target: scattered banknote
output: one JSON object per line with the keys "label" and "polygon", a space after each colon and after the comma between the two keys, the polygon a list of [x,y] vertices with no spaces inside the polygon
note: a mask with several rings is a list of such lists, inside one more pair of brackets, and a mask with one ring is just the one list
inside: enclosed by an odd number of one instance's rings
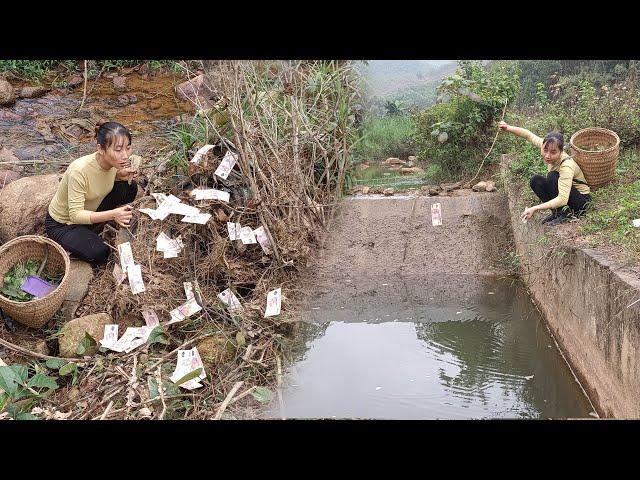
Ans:
{"label": "scattered banknote", "polygon": [[171,208],[180,203],[179,199],[173,195],[166,196],[166,198],[156,209],[155,216],[160,220],[164,220],[170,213]]}
{"label": "scattered banknote", "polygon": [[137,172],[140,168],[143,162],[143,158],[141,156],[137,155],[130,155],[129,160],[131,169]]}
{"label": "scattered banknote", "polygon": [[435,203],[431,205],[431,207],[432,225],[435,226],[442,225],[441,203]]}
{"label": "scattered banknote", "polygon": [[195,189],[190,192],[190,195],[195,197],[195,200],[219,200],[225,202],[229,202],[230,198],[230,193],[215,189]]}
{"label": "scattered banknote", "polygon": [[221,162],[219,166],[214,173],[219,177],[226,180],[233,168],[237,161],[238,155],[228,150]]}
{"label": "scattered banknote", "polygon": [[278,288],[269,292],[267,296],[267,305],[265,313],[265,318],[273,316],[280,314],[281,308],[281,288]]}
{"label": "scattered banknote", "polygon": [[108,348],[117,352],[124,352],[128,353],[139,346],[147,342],[151,332],[154,329],[144,326],[146,327],[128,327],[123,335],[115,344],[108,346]]}
{"label": "scattered banknote", "polygon": [[152,329],[159,325],[159,320],[156,313],[153,309],[152,309],[147,308],[142,310],[142,315],[145,320],[146,326],[151,328]]}
{"label": "scattered banknote", "polygon": [[202,307],[196,302],[195,298],[191,298],[186,302],[170,312],[171,320],[166,324],[168,325],[182,321],[186,318],[202,310]]}
{"label": "scattered banknote", "polygon": [[261,226],[253,231],[255,237],[260,244],[265,254],[271,254],[271,245],[269,239],[265,230],[264,226]]}
{"label": "scattered banknote", "polygon": [[230,240],[236,240],[241,239],[241,232],[242,228],[240,223],[227,222],[227,226]]}
{"label": "scattered banknote", "polygon": [[140,265],[133,265],[128,268],[127,272],[130,286],[132,294],[136,294],[144,292],[146,289],[143,280]]}
{"label": "scattered banknote", "polygon": [[158,218],[156,214],[156,210],[155,209],[147,208],[139,208],[139,211],[146,214],[153,220],[158,220]]}
{"label": "scattered banknote", "polygon": [[126,273],[129,267],[133,266],[135,263],[132,252],[130,242],[126,242],[118,245],[118,250],[120,259],[120,263],[122,271]]}
{"label": "scattered banknote", "polygon": [[227,305],[228,309],[231,310],[242,308],[242,306],[240,302],[233,292],[228,288],[219,294],[218,297],[225,305]]}
{"label": "scattered banknote", "polygon": [[195,297],[193,286],[191,282],[183,282],[184,292],[185,290],[185,295],[187,300],[194,299]]}
{"label": "scattered banknote", "polygon": [[170,378],[175,384],[190,373],[200,369],[200,372],[198,376],[187,381],[179,384],[180,387],[190,390],[202,387],[200,380],[206,378],[206,374],[203,363],[195,346],[192,350],[178,350],[178,356],[175,370],[174,371]]}
{"label": "scattered banknote", "polygon": [[109,348],[117,343],[118,339],[118,324],[110,324],[104,326],[104,332],[102,340],[100,340],[100,344],[102,347]]}
{"label": "scattered banknote", "polygon": [[151,195],[155,198],[157,205],[158,206],[167,199],[168,196],[166,194],[162,193],[151,193]]}
{"label": "scattered banknote", "polygon": [[173,205],[169,208],[169,213],[174,214],[186,216],[192,215],[196,215],[200,214],[200,210],[198,208],[182,203],[177,204]]}
{"label": "scattered banknote", "polygon": [[189,215],[184,217],[181,221],[183,222],[201,224],[206,224],[209,219],[210,219],[212,215],[207,213],[199,213],[201,214],[193,215]]}
{"label": "scattered banknote", "polygon": [[240,237],[241,240],[243,244],[253,244],[257,243],[253,230],[251,227],[246,226],[241,228]]}
{"label": "scattered banknote", "polygon": [[122,269],[120,265],[116,263],[115,265],[114,263],[113,275],[116,285],[120,285],[127,277],[126,273],[122,271]]}
{"label": "scattered banknote", "polygon": [[164,258],[173,258],[177,257],[184,247],[183,243],[180,236],[175,239],[172,239],[167,235],[163,232],[161,232],[156,239],[156,250],[164,253]]}
{"label": "scattered banknote", "polygon": [[213,148],[214,148],[214,145],[206,144],[208,145],[205,145],[199,149],[191,160],[192,163],[198,163],[207,152]]}

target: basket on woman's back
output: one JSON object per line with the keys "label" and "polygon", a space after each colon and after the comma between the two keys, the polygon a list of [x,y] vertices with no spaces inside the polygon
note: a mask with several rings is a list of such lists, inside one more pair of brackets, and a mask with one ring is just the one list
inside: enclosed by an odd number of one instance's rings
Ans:
{"label": "basket on woman's back", "polygon": [[620,139],[616,133],[608,129],[593,127],[580,130],[573,134],[570,140],[570,148],[572,157],[580,167],[589,186],[593,189],[603,186],[610,182],[614,176],[619,154]]}

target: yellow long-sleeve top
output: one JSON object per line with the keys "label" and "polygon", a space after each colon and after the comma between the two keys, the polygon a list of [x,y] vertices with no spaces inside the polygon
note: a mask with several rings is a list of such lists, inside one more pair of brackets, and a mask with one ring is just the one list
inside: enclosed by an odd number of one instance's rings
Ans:
{"label": "yellow long-sleeve top", "polygon": [[[590,189],[586,182],[584,175],[579,165],[566,153],[562,152],[560,160],[555,165],[547,165],[548,172],[555,171],[559,172],[558,187],[558,196],[551,200],[550,208],[559,208],[567,205],[572,186],[575,186],[578,191],[583,194],[590,194]],[[527,133],[525,137],[529,142],[538,147],[542,147],[543,142],[543,138],[539,137],[526,129]]]}
{"label": "yellow long-sleeve top", "polygon": [[98,163],[96,157],[96,151],[94,153],[74,160],[67,169],[58,187],[56,194],[50,203],[48,209],[50,216],[59,223],[68,224],[91,224],[90,215],[95,211],[106,196],[113,188],[117,171],[116,167],[105,171]]}

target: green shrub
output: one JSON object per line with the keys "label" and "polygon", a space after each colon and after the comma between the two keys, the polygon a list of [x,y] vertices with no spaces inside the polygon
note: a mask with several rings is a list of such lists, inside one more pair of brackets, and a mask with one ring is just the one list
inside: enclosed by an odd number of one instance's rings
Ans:
{"label": "green shrub", "polygon": [[449,98],[446,102],[435,105],[422,111],[415,111],[413,116],[416,126],[415,142],[418,155],[429,163],[438,164],[444,176],[457,176],[464,175],[472,171],[479,165],[495,134],[495,121],[500,118],[505,102],[512,103],[519,91],[519,71],[516,62],[495,62],[488,67],[474,61],[460,61],[456,73],[444,79],[438,88],[440,95]]}
{"label": "green shrub", "polygon": [[411,117],[400,115],[383,117],[372,117],[365,122],[362,127],[361,138],[354,150],[355,162],[370,161],[379,161],[391,157],[406,158],[410,155],[414,155],[415,149],[413,142],[414,126]]}

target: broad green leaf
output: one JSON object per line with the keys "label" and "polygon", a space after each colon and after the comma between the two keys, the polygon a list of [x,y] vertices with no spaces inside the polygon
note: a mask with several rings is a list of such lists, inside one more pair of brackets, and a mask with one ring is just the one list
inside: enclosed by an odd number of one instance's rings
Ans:
{"label": "broad green leaf", "polygon": [[246,345],[246,341],[244,335],[239,330],[236,335],[236,340],[238,347],[243,347]]}
{"label": "broad green leaf", "polygon": [[19,383],[24,386],[25,385],[28,378],[28,367],[24,365],[18,364],[13,364],[15,365],[10,365],[9,368],[15,373]]}
{"label": "broad green leaf", "polygon": [[51,389],[57,389],[58,385],[56,381],[51,377],[41,374],[36,374],[30,379],[28,383],[28,387],[44,388]]}
{"label": "broad green leaf", "polygon": [[65,360],[61,359],[47,359],[45,364],[47,368],[51,369],[52,370],[57,370],[67,363]]}
{"label": "broad green leaf", "polygon": [[72,362],[67,364],[60,368],[59,373],[60,375],[65,376],[77,371],[77,367],[75,363]]}
{"label": "broad green leaf", "polygon": [[202,368],[198,368],[198,369],[188,373],[179,379],[175,382],[174,383],[179,386],[180,385],[190,380],[198,377],[202,372]]}
{"label": "broad green leaf", "polygon": [[19,413],[15,416],[15,420],[38,420],[38,418],[30,413],[25,413]]}
{"label": "broad green leaf", "polygon": [[88,348],[98,345],[97,344],[97,343],[86,331],[84,337],[79,343],[76,349],[76,353],[79,355],[84,355]]}
{"label": "broad green leaf", "polygon": [[149,345],[156,343],[160,343],[165,345],[169,345],[169,340],[165,333],[163,326],[156,326],[152,331],[148,338],[147,343]]}
{"label": "broad green leaf", "polygon": [[8,366],[0,366],[0,389],[5,391],[9,396],[13,396],[16,392],[19,386],[19,380],[16,376],[15,372]]}
{"label": "broad green leaf", "polygon": [[265,387],[258,387],[253,391],[251,392],[253,397],[258,401],[263,404],[267,404],[271,402],[275,395],[273,391]]}

